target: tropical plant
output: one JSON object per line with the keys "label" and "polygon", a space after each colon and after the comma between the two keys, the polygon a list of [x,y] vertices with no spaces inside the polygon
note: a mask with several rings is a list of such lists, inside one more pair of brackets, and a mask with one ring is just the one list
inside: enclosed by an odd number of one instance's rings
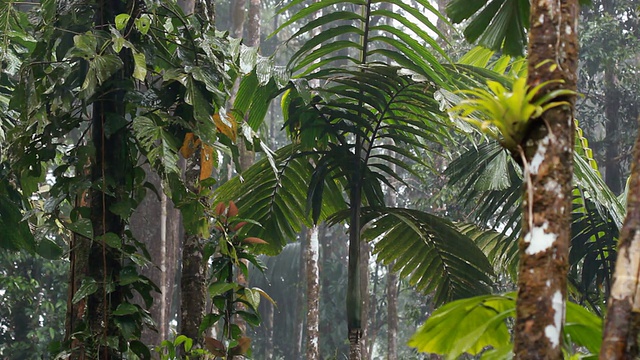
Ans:
{"label": "tropical plant", "polygon": [[[482,354],[482,359],[511,359],[513,350],[509,324],[513,322],[515,315],[516,298],[515,293],[508,293],[503,295],[492,295],[478,296],[451,302],[437,309],[413,337],[409,342],[410,346],[416,347],[419,351],[444,355],[446,359],[456,359],[465,352],[474,355]],[[565,324],[562,335],[565,340],[565,353],[569,355],[578,353],[583,358],[587,355],[593,355],[599,352],[602,339],[602,319],[579,305],[572,303],[567,303]]]}
{"label": "tropical plant", "polygon": [[[390,244],[411,234],[413,250],[401,253],[410,263],[405,272],[415,271],[414,282],[421,282],[426,289],[439,289],[439,301],[489,290],[491,267],[477,248],[464,249],[452,247],[442,251],[436,262],[421,261],[435,257],[446,236],[453,237],[470,247],[474,244],[450,224],[424,214],[399,212],[385,216],[382,183],[394,189],[393,182],[404,183],[389,163],[417,176],[411,164],[425,164],[420,152],[433,151],[433,144],[444,144],[451,141],[449,122],[443,116],[433,95],[440,88],[455,90],[452,84],[462,81],[451,66],[439,63],[438,57],[446,59],[444,52],[423,28],[439,31],[420,10],[402,1],[390,1],[385,5],[397,6],[404,13],[413,15],[422,25],[417,26],[400,13],[390,11],[388,7],[367,2],[359,2],[336,11],[334,1],[318,1],[293,16],[280,27],[286,28],[307,17],[314,16],[309,23],[295,30],[292,39],[307,39],[290,61],[289,68],[297,73],[283,97],[285,125],[296,144],[276,152],[274,165],[262,160],[243,174],[244,184],[233,180],[220,188],[218,199],[237,199],[239,205],[250,203],[258,221],[267,229],[258,234],[270,244],[263,251],[274,252],[297,233],[300,223],[311,225],[348,206],[344,212],[333,217],[336,221],[346,219],[349,224],[349,282],[347,299],[349,334],[353,356],[357,356],[361,333],[359,279],[359,253],[362,227],[368,220],[389,224],[406,224],[411,231],[381,231],[379,245]],[[436,10],[426,1],[420,1],[418,6],[439,16]],[[425,221],[437,221],[436,229],[425,227]],[[401,23],[401,29],[390,26],[384,19]],[[302,2],[292,1],[282,11]],[[323,29],[318,36],[309,36],[317,29]],[[387,253],[390,261],[399,254]],[[308,186],[303,182],[308,176],[311,180]],[[348,200],[343,199],[342,191],[347,193]],[[399,269],[407,263],[398,262]],[[450,257],[448,251],[457,252]]]}

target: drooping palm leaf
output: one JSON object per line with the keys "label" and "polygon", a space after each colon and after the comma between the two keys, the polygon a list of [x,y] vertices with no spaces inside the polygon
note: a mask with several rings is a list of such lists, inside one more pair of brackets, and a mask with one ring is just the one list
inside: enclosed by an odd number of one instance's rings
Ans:
{"label": "drooping palm leaf", "polygon": [[491,289],[493,270],[488,260],[472,239],[460,232],[456,225],[445,219],[417,210],[394,208],[380,210],[365,208],[363,217],[366,223],[363,238],[369,241],[375,241],[374,252],[379,260],[388,265],[395,261],[393,271],[398,271],[401,277],[407,277],[412,285],[416,286],[418,290],[426,292],[435,291],[435,301],[439,304],[452,300],[489,293]]}

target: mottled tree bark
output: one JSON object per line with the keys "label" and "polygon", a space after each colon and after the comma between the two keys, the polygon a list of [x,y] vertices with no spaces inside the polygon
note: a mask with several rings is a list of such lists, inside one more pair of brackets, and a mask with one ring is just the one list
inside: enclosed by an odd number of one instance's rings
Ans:
{"label": "mottled tree bark", "polygon": [[[199,342],[199,336],[198,331],[205,314],[206,292],[206,284],[207,264],[203,257],[204,251],[204,241],[196,234],[192,234],[185,231],[183,239],[182,262],[181,291],[180,322],[180,333]],[[188,190],[196,194],[200,191],[198,182],[200,174],[200,154],[201,150],[197,150],[186,162],[185,180]]]}
{"label": "mottled tree bark", "polygon": [[[524,149],[527,164],[525,177],[528,184],[524,198],[523,211],[523,236],[520,241],[520,256],[514,349],[515,359],[562,359],[561,337],[564,315],[571,222],[571,213],[574,127],[573,116],[574,96],[556,100],[565,100],[571,103],[547,111],[538,119],[532,120],[531,128],[522,145]],[[550,80],[559,79],[565,83],[545,86],[539,95],[551,89],[560,87],[575,90],[577,77],[578,43],[577,34],[578,0],[540,0],[531,3],[529,47],[528,85],[533,86]]]}
{"label": "mottled tree bark", "polygon": [[635,152],[632,167],[627,200],[627,214],[620,235],[617,260],[604,329],[603,341],[599,358],[603,360],[636,359],[638,355],[638,347],[637,338],[640,325],[640,289],[639,285],[640,265],[640,136],[638,136],[635,146]]}
{"label": "mottled tree bark", "polygon": [[319,344],[319,298],[320,290],[318,261],[319,263],[319,250],[318,227],[315,226],[307,230],[307,237],[306,246],[304,250],[305,254],[306,282],[307,313],[306,316],[306,359],[311,360],[320,359]]}

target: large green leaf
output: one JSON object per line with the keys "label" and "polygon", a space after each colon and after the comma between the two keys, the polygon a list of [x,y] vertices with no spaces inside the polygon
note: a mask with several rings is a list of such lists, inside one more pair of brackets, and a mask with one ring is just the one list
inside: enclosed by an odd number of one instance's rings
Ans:
{"label": "large green leaf", "polygon": [[[502,295],[488,295],[455,301],[447,304],[436,310],[419,330],[413,336],[409,342],[409,346],[415,347],[418,351],[444,355],[446,359],[455,359],[463,353],[478,354],[490,346],[499,351],[483,353],[482,358],[499,359],[510,359],[511,338],[506,319],[515,318],[515,292]],[[599,317],[576,304],[568,302],[566,306],[566,318],[563,330],[563,335],[575,349],[569,349],[570,353],[574,352],[576,347],[584,347],[592,354],[597,354],[600,348],[602,333],[602,321]]]}
{"label": "large green leaf", "polygon": [[23,216],[19,208],[8,198],[0,193],[0,248],[8,250],[19,251],[26,251],[33,254],[36,250],[36,246],[34,238],[29,228],[28,222],[22,220]]}

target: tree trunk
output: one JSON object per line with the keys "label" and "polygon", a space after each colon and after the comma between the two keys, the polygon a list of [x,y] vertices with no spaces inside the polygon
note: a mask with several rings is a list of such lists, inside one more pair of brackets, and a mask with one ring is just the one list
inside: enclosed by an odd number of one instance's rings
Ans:
{"label": "tree trunk", "polygon": [[[528,170],[525,175],[528,184],[524,198],[523,211],[523,236],[520,241],[520,259],[514,349],[516,359],[562,359],[561,337],[566,297],[566,283],[568,264],[568,248],[570,242],[574,128],[573,115],[574,96],[558,99],[569,101],[571,105],[557,107],[546,112],[538,119],[533,120],[530,133],[523,142]],[[577,30],[578,0],[543,0],[532,2],[530,22],[529,47],[528,85],[533,86],[554,79],[561,79],[565,83],[548,85],[538,94],[560,87],[575,90],[577,78],[576,74],[578,54]]]}
{"label": "tree trunk", "polygon": [[627,214],[620,234],[616,266],[604,329],[603,341],[599,358],[609,360],[636,359],[638,355],[638,347],[637,338],[640,325],[640,296],[638,296],[640,267],[640,135],[636,139],[634,159],[632,166],[627,203]]}
{"label": "tree trunk", "polygon": [[368,343],[370,339],[369,329],[370,331],[369,320],[370,297],[369,292],[369,284],[370,276],[369,271],[370,247],[368,243],[364,241],[360,242],[361,249],[360,272],[361,276],[360,283],[362,299],[362,328],[361,351],[361,357],[363,360],[367,360],[371,357],[368,351]]}
{"label": "tree trunk", "polygon": [[[619,123],[620,123],[618,111],[620,104],[621,95],[617,88],[617,81],[615,73],[617,60],[612,54],[606,61],[604,68],[604,101],[605,115],[606,119],[605,128],[606,135],[605,142],[605,182],[615,195],[622,193],[622,171],[618,157],[620,154],[620,135]],[[604,15],[615,16],[614,0],[603,0],[603,5]]]}
{"label": "tree trunk", "polygon": [[[71,276],[68,299],[72,299],[82,281],[87,278],[93,279],[100,285],[97,291],[71,307],[67,314],[67,340],[83,321],[91,336],[85,339],[75,339],[71,345],[75,347],[70,359],[84,359],[89,351],[97,359],[116,359],[121,357],[117,352],[105,345],[109,336],[116,336],[119,332],[111,318],[111,313],[124,299],[117,282],[121,267],[120,254],[104,242],[75,236],[71,256]],[[126,130],[122,129],[107,137],[105,135],[105,124],[115,115],[124,117],[123,97],[124,93],[115,86],[104,85],[97,96],[92,108],[91,135],[95,150],[95,156],[85,170],[92,183],[102,185],[90,189],[87,193],[79,196],[78,203],[89,206],[93,234],[97,237],[110,232],[122,238],[125,229],[123,219],[108,210],[113,204],[117,203],[126,192],[127,182],[125,176],[132,169],[126,168],[130,162],[127,150]],[[96,3],[95,22],[97,27],[113,24],[116,14],[127,12],[122,1],[105,1]],[[121,57],[125,67],[113,76],[125,78],[130,70],[130,61],[123,51]],[[113,289],[107,290],[108,285],[114,285]]]}
{"label": "tree trunk", "polygon": [[361,203],[362,199],[361,195],[360,172],[360,154],[362,150],[362,140],[358,137],[355,147],[356,151],[354,158],[354,174],[351,178],[350,202],[349,243],[348,272],[347,293],[347,307],[348,337],[350,345],[349,360],[361,360],[362,316],[361,270],[360,264],[361,258],[360,253],[361,249],[360,242],[360,229]]}
{"label": "tree trunk", "polygon": [[388,337],[387,348],[387,360],[393,360],[397,359],[397,344],[398,322],[398,275],[391,271],[395,263],[391,263],[387,268],[388,269],[387,282],[387,287],[386,291],[387,295],[387,333]]}
{"label": "tree trunk", "polygon": [[[198,342],[198,331],[205,314],[206,294],[206,284],[207,264],[203,258],[204,250],[204,243],[197,234],[191,234],[185,230],[183,237],[182,266],[181,287],[180,333]],[[185,182],[189,191],[195,194],[199,193],[199,186],[198,181],[200,174],[200,148],[186,161]]]}
{"label": "tree trunk", "polygon": [[231,18],[231,28],[230,33],[232,37],[238,38],[242,38],[244,32],[245,10],[246,0],[233,0],[230,8],[231,12],[230,14]]}
{"label": "tree trunk", "polygon": [[307,230],[307,240],[305,244],[306,284],[307,311],[306,320],[307,325],[306,347],[306,360],[312,360],[320,359],[319,344],[319,291],[320,291],[318,262],[319,262],[319,250],[318,227],[315,226]]}
{"label": "tree trunk", "polygon": [[159,345],[164,340],[169,338],[169,324],[172,314],[172,295],[175,283],[175,277],[177,266],[177,258],[179,242],[179,234],[180,218],[179,211],[174,208],[173,204],[162,191],[162,185],[159,176],[145,167],[147,174],[147,181],[153,184],[159,192],[160,198],[153,192],[147,190],[147,195],[131,216],[130,227],[135,238],[145,244],[153,262],[158,267],[149,267],[142,270],[142,275],[146,276],[160,288],[160,293],[154,293],[154,301],[152,306],[149,310],[152,317],[157,322],[157,331],[145,329],[142,335],[142,342],[150,346]]}
{"label": "tree trunk", "polygon": [[[201,345],[201,340],[199,336],[199,327],[205,315],[207,295],[206,287],[207,273],[207,263],[204,258],[204,243],[198,234],[193,234],[185,230],[183,234],[182,269],[180,284],[181,291],[180,314],[180,333],[193,339],[195,343]],[[192,194],[198,194],[200,190],[199,186],[202,146],[189,157],[191,158],[186,159],[185,178],[186,187]],[[195,5],[195,12],[204,22],[203,27],[214,27],[214,4],[212,0],[198,0]]]}

